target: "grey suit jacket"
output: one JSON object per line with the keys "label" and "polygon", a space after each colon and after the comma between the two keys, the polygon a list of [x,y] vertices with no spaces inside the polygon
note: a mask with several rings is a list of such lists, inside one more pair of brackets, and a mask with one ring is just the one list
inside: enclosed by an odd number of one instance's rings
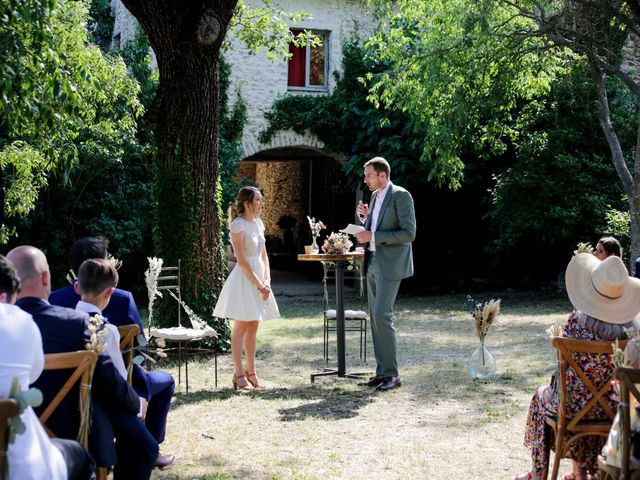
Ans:
{"label": "grey suit jacket", "polygon": [[[416,231],[416,222],[414,204],[411,194],[406,190],[389,182],[389,189],[384,198],[377,221],[377,227],[375,231],[375,241],[376,257],[381,267],[383,277],[392,280],[400,280],[412,276],[414,272],[413,267],[412,247],[411,242],[415,239]],[[367,230],[371,230],[371,218],[377,195],[375,191],[371,199],[368,216],[364,225]]]}

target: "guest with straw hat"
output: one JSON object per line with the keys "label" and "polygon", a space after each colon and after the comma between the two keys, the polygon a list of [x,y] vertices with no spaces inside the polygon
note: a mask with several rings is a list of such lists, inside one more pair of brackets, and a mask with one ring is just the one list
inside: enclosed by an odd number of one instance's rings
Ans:
{"label": "guest with straw hat", "polygon": [[[565,277],[568,296],[575,309],[570,315],[566,325],[562,329],[561,335],[579,340],[610,341],[627,338],[626,329],[637,327],[634,320],[640,311],[640,279],[630,277],[621,259],[613,255],[600,260],[591,254],[582,253],[573,257],[567,268]],[[557,412],[558,396],[556,385],[553,380],[549,385],[542,387],[534,394],[529,409],[524,442],[531,450],[532,463],[529,471],[516,476],[516,480],[540,480],[545,463],[545,420],[548,415],[553,415]],[[600,447],[599,439],[592,437],[583,437],[569,448],[574,470],[564,476],[564,480],[585,480],[597,471],[597,457]],[[591,372],[593,384],[601,387],[614,369],[610,354],[588,354],[574,357],[582,368]],[[567,373],[567,414],[570,418],[589,401],[589,396],[582,382],[569,366]],[[613,398],[606,398],[611,405],[615,405]]]}

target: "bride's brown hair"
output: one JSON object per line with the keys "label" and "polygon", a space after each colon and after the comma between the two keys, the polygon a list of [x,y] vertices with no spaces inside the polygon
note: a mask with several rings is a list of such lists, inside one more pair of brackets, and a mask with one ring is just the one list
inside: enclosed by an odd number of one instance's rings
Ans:
{"label": "bride's brown hair", "polygon": [[254,198],[256,193],[261,193],[256,187],[250,186],[243,186],[239,191],[234,202],[231,203],[228,210],[228,222],[230,223],[239,216],[244,214],[246,210],[246,202],[251,203]]}

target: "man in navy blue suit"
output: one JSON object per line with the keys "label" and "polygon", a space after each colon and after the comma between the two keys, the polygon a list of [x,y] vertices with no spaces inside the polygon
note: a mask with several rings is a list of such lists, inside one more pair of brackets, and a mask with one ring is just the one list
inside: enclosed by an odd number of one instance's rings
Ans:
{"label": "man in navy blue suit", "polygon": [[[94,374],[92,385],[92,426],[90,436],[90,450],[98,466],[110,467],[115,464],[114,478],[118,480],[126,479],[141,480],[149,478],[158,454],[158,444],[141,421],[147,402],[140,398],[117,371],[108,356],[100,354]],[[21,246],[10,251],[7,258],[14,263],[22,282],[22,288],[16,304],[31,315],[40,330],[45,354],[84,350],[88,339],[87,325],[88,315],[70,309],[52,305],[46,301],[50,292],[50,272],[45,255],[35,247]],[[48,421],[48,426],[58,436],[64,438],[75,438],[79,424],[77,409],[77,396],[72,393],[65,400]],[[49,402],[65,381],[63,372],[45,372],[34,385],[42,390],[45,402]]]}
{"label": "man in navy blue suit", "polygon": [[[148,407],[145,424],[148,430],[159,444],[165,440],[166,422],[175,385],[174,379],[168,372],[157,370],[147,372],[135,364],[133,372],[133,386],[137,393],[148,401]],[[109,323],[119,326],[135,323],[140,327],[140,331],[144,336],[144,329],[134,300],[131,292],[115,288],[108,305],[103,311],[103,316],[108,319]],[[108,240],[104,237],[86,237],[78,240],[71,246],[69,258],[72,270],[77,274],[81,265],[85,260],[97,258],[107,258],[108,250]],[[55,305],[71,308],[75,308],[80,298],[73,285],[69,285],[61,289],[51,292],[49,296],[49,302]],[[173,464],[175,455],[158,455],[156,462],[157,468],[166,468]]]}

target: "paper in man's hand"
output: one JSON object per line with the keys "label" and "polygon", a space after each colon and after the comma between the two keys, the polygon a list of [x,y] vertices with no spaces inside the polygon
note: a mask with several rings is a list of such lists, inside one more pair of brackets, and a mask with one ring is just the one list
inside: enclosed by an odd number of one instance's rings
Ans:
{"label": "paper in man's hand", "polygon": [[339,231],[345,233],[349,234],[354,235],[361,232],[367,230],[362,226],[354,224],[350,224],[345,228]]}

